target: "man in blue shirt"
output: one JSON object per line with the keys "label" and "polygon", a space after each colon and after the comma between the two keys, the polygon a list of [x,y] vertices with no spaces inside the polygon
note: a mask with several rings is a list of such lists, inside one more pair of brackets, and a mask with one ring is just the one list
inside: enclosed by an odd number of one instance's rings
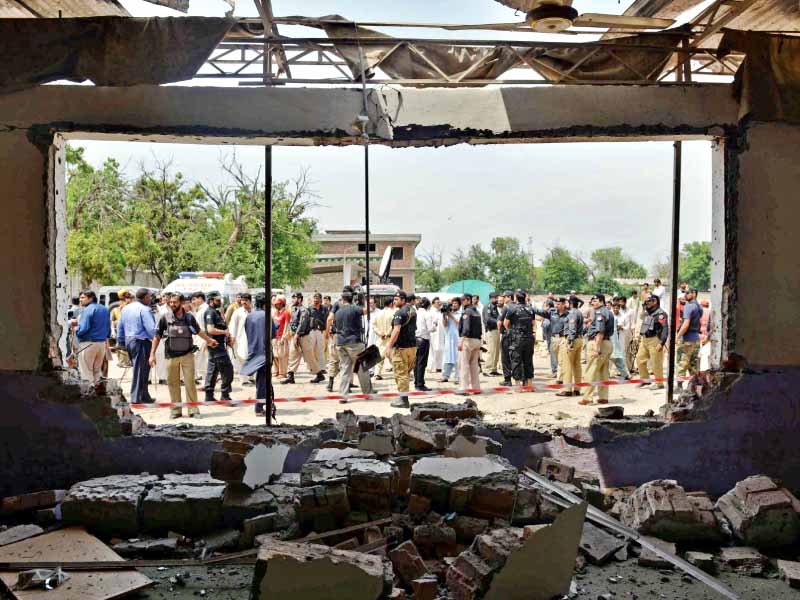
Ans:
{"label": "man in blue shirt", "polygon": [[97,302],[97,297],[94,291],[86,290],[80,293],[79,300],[82,309],[78,318],[73,320],[73,325],[77,325],[75,336],[77,340],[77,356],[81,379],[98,384],[103,374],[103,364],[108,352],[108,340],[110,336],[110,315],[108,309]]}
{"label": "man in blue shirt", "polygon": [[699,371],[699,354],[701,343],[701,319],[704,312],[697,301],[697,289],[689,289],[684,296],[686,303],[682,312],[682,319],[680,327],[677,333],[677,349],[678,375],[695,376]]}
{"label": "man in blue shirt", "polygon": [[154,399],[149,395],[148,384],[150,368],[149,359],[156,327],[154,314],[150,306],[151,294],[146,288],[140,288],[136,293],[136,300],[125,307],[121,312],[117,330],[117,344],[123,343],[132,361],[132,378],[130,398],[130,403],[153,403]]}

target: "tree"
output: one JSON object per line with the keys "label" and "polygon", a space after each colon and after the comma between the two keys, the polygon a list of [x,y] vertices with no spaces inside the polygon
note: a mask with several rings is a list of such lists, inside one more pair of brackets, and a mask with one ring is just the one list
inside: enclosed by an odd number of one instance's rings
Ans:
{"label": "tree", "polygon": [[515,289],[531,290],[533,286],[533,269],[528,255],[523,249],[519,240],[512,237],[498,237],[491,240],[488,267],[488,279],[498,290]]}
{"label": "tree", "polygon": [[624,253],[622,247],[608,247],[594,250],[591,255],[591,259],[595,276],[604,276],[612,278],[644,278],[648,275],[645,267],[634,261],[631,257]]}
{"label": "tree", "polygon": [[457,281],[474,279],[477,280],[487,280],[487,266],[490,257],[482,248],[479,244],[474,244],[466,250],[458,249],[451,259],[451,263],[444,271],[443,275],[446,285]]}
{"label": "tree", "polygon": [[582,291],[588,287],[588,268],[565,248],[556,246],[549,251],[542,264],[542,283],[545,289],[557,293],[565,293],[571,290]]}
{"label": "tree", "polygon": [[679,265],[680,279],[687,282],[690,287],[705,291],[710,289],[711,285],[711,267],[712,259],[710,242],[704,241],[696,241],[684,244],[681,252]]}
{"label": "tree", "polygon": [[447,283],[444,277],[442,251],[435,247],[429,251],[422,250],[415,260],[417,269],[415,274],[416,288],[422,291],[437,291],[443,288]]}

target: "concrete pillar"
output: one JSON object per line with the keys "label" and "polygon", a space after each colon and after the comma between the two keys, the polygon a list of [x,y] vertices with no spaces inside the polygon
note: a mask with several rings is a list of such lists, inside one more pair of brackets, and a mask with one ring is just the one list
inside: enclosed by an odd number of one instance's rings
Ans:
{"label": "concrete pillar", "polygon": [[746,357],[751,365],[800,366],[800,337],[797,326],[800,286],[800,203],[797,198],[800,187],[800,170],[797,163],[800,152],[800,126],[774,123],[752,123],[747,126],[738,157],[738,176],[732,182],[736,189],[726,192],[736,194],[735,232],[728,232],[728,249],[736,252],[735,277],[735,299],[730,305],[736,316],[729,325],[730,349]]}

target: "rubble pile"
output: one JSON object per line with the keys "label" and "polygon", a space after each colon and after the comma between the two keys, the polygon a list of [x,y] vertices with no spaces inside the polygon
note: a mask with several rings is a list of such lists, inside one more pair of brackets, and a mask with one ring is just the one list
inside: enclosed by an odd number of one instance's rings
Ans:
{"label": "rubble pile", "polygon": [[[427,403],[414,406],[410,414],[379,418],[344,411],[315,431],[221,434],[220,447],[211,457],[210,474],[116,475],[79,482],[67,490],[52,490],[2,500],[0,519],[12,527],[0,531],[0,546],[40,534],[48,528],[78,525],[109,542],[115,552],[126,558],[207,558],[232,552],[247,552],[256,562],[251,598],[445,599],[462,600],[505,598],[546,599],[568,595],[573,574],[587,563],[598,566],[634,560],[641,566],[661,570],[678,568],[672,558],[678,554],[707,574],[726,570],[750,576],[778,575],[794,586],[800,585],[800,564],[787,560],[772,563],[762,552],[800,542],[800,505],[791,492],[766,476],[749,477],[715,502],[702,492],[688,492],[675,481],[659,479],[629,490],[604,490],[598,477],[547,457],[537,460],[536,471],[551,483],[533,480],[503,457],[503,445],[481,434],[480,414],[472,401],[461,404]],[[589,505],[621,520],[618,529],[585,514]],[[583,504],[565,503],[553,489],[579,497]],[[643,543],[637,542],[626,527],[638,531]]]}

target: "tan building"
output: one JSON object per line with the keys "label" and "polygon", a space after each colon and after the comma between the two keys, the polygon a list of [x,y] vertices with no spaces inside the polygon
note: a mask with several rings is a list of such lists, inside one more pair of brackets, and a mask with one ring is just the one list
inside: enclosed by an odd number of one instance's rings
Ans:
{"label": "tan building", "polygon": [[[366,275],[365,264],[366,237],[364,230],[329,230],[322,234],[315,235],[312,239],[320,245],[320,249],[312,268],[312,274],[300,288],[307,291],[338,291],[344,284],[359,284]],[[408,291],[413,291],[415,283],[415,251],[421,240],[421,234],[370,234],[370,263],[373,276],[372,282],[377,284],[377,272],[383,255],[387,247],[392,246],[393,257],[389,281]]]}

